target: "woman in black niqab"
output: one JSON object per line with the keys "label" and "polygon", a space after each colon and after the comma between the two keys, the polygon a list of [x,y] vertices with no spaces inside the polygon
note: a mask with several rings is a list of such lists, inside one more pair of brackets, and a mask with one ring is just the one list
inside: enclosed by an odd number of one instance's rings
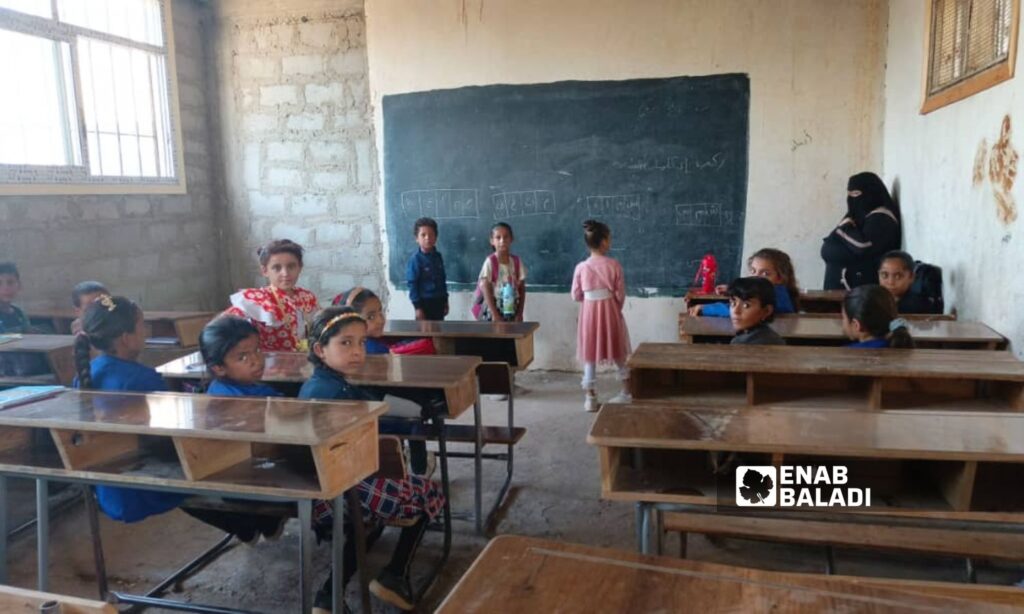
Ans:
{"label": "woman in black niqab", "polygon": [[883,182],[875,173],[863,172],[851,176],[848,182],[847,213],[836,228],[822,241],[821,256],[826,264],[824,289],[850,289],[861,285],[878,283],[877,273],[881,258],[886,252],[900,248],[902,236],[900,211]]}

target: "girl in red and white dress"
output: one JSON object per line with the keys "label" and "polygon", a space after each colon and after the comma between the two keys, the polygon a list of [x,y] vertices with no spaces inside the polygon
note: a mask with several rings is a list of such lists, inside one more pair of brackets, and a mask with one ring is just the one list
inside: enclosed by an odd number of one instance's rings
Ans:
{"label": "girl in red and white dress", "polygon": [[273,241],[257,250],[262,275],[268,280],[269,285],[263,288],[242,289],[230,297],[231,306],[225,313],[251,319],[259,330],[261,351],[305,351],[306,327],[319,309],[318,300],[313,293],[296,285],[303,266],[303,247],[289,240],[283,239]]}

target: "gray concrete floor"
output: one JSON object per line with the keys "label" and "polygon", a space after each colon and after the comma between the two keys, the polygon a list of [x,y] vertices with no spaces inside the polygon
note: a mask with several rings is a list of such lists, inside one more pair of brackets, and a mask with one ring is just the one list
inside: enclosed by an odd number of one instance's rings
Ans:
{"label": "gray concrete floor", "polygon": [[[597,452],[584,441],[594,415],[584,413],[576,374],[532,372],[520,375],[519,383],[530,391],[516,399],[517,423],[529,430],[517,450],[513,491],[495,531],[629,550],[634,548],[634,512],[630,504],[601,501]],[[237,546],[170,594],[174,599],[269,612],[295,612],[297,607],[297,522],[292,520],[280,541]],[[177,511],[130,525],[101,520],[112,589],[140,593],[213,543],[221,534]],[[86,517],[79,505],[52,521],[51,591],[93,598],[96,592]],[[690,536],[689,556],[698,560],[788,571],[821,572],[825,554],[818,548],[727,539],[714,544],[699,536]],[[838,573],[954,581],[964,579],[962,559],[881,554],[843,550],[835,553]],[[420,608],[424,612],[433,610],[467,569],[488,539],[476,536],[470,523],[456,521],[451,560]],[[11,584],[24,587],[35,586],[35,542],[30,531],[14,540],[9,556]],[[470,510],[472,499],[472,461],[452,460],[453,506],[456,512]],[[979,571],[979,581],[1008,585],[1024,576],[1021,566],[983,564]],[[372,574],[384,564],[394,542],[392,530],[374,547],[369,566]],[[14,516],[31,515],[32,489],[24,481],[14,495]],[[440,550],[440,534],[428,534],[419,552],[419,569]],[[488,423],[501,424],[505,403],[484,399],[484,411]],[[486,483],[496,489],[503,472],[500,462],[485,462]],[[317,586],[328,566],[328,548],[323,544],[316,553]],[[613,395],[615,382],[603,381],[602,398]],[[347,602],[358,612],[358,600],[351,585]],[[374,611],[390,613],[391,609],[375,601]],[[674,537],[665,551],[676,552]]]}

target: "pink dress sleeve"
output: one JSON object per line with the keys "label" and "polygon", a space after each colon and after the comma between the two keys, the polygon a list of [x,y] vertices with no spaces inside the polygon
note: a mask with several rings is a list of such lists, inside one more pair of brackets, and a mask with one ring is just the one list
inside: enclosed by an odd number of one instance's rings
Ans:
{"label": "pink dress sleeve", "polygon": [[624,278],[624,272],[620,263],[616,260],[614,260],[614,291],[615,299],[619,306],[620,312],[623,307],[626,296],[626,292]]}
{"label": "pink dress sleeve", "polygon": [[581,302],[584,297],[581,276],[581,271],[582,263],[576,266],[573,277],[571,292],[572,299],[577,302]]}

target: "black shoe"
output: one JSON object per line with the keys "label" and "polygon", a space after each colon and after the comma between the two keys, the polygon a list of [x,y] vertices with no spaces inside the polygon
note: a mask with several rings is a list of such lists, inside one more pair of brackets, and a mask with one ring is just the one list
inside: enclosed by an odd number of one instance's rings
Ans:
{"label": "black shoe", "polygon": [[[332,614],[332,575],[328,575],[324,583],[316,593],[312,610],[312,614]],[[345,602],[343,602],[343,610],[341,614],[353,614]]]}
{"label": "black shoe", "polygon": [[369,590],[378,598],[405,611],[409,611],[415,608],[414,597],[408,580],[390,572],[385,569],[370,583]]}
{"label": "black shoe", "polygon": [[260,528],[259,531],[264,539],[270,541],[277,540],[283,533],[288,519],[284,517],[280,517],[264,523]]}

